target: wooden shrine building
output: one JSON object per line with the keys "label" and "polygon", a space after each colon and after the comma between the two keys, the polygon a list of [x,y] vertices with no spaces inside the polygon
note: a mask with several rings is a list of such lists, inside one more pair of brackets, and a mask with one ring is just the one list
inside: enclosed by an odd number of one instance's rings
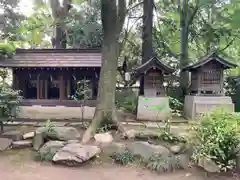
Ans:
{"label": "wooden shrine building", "polygon": [[139,78],[143,76],[144,78],[144,94],[139,96],[138,101],[137,118],[141,120],[148,120],[159,121],[164,120],[168,117],[169,111],[169,99],[168,99],[164,85],[164,76],[168,74],[172,73],[175,71],[170,67],[168,66],[155,55],[146,62],[134,70],[134,76]]}
{"label": "wooden shrine building", "polygon": [[197,62],[193,64],[189,65],[182,69],[182,71],[187,71],[191,73],[191,84],[189,90],[189,95],[185,96],[184,109],[185,116],[190,119],[193,119],[200,114],[207,112],[213,108],[221,106],[225,106],[232,111],[234,111],[234,105],[232,102],[231,97],[225,96],[223,91],[224,87],[224,70],[237,67],[237,65],[222,58],[215,53],[212,53],[202,58]]}
{"label": "wooden shrine building", "polygon": [[142,76],[144,77],[144,96],[149,97],[153,97],[166,96],[166,93],[164,85],[163,86],[164,80],[164,75],[166,75],[174,72],[174,70],[170,67],[163,63],[157,56],[153,56],[152,58],[143,64],[138,67],[134,70],[135,77],[139,77],[138,78]]}
{"label": "wooden shrine building", "polygon": [[217,53],[212,53],[202,58],[197,62],[182,69],[182,71],[187,71],[191,72],[191,79],[190,94],[203,95],[224,95],[223,89],[224,77],[224,70],[237,67],[237,65],[224,59],[216,54]]}
{"label": "wooden shrine building", "polygon": [[79,80],[89,80],[89,88],[91,89],[90,98],[86,103],[89,106],[95,106],[96,97],[101,64],[101,49],[17,49],[15,54],[11,59],[1,60],[0,63],[0,67],[12,68],[13,78],[13,88],[22,91],[23,101],[22,106],[29,106],[35,105],[42,106],[50,106],[79,107],[79,103],[74,100],[71,100],[70,96],[74,95],[78,85]]}

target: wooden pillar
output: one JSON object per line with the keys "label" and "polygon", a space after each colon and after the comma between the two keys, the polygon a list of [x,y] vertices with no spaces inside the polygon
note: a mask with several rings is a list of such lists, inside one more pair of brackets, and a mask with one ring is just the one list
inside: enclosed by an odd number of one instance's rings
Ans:
{"label": "wooden pillar", "polygon": [[12,69],[12,87],[13,89],[17,89],[17,78],[16,73],[14,69]]}
{"label": "wooden pillar", "polygon": [[59,87],[60,95],[60,100],[64,100],[65,99],[64,96],[65,92],[63,91],[65,91],[64,84],[64,78],[62,72],[60,75],[60,89]]}
{"label": "wooden pillar", "polygon": [[36,82],[37,92],[37,99],[40,99],[40,74],[39,75],[38,73]]}
{"label": "wooden pillar", "polygon": [[47,99],[48,99],[48,80],[46,78],[44,81],[44,98]]}
{"label": "wooden pillar", "polygon": [[67,97],[68,99],[71,94],[71,89],[70,82],[71,84],[70,77],[68,77],[67,82]]}

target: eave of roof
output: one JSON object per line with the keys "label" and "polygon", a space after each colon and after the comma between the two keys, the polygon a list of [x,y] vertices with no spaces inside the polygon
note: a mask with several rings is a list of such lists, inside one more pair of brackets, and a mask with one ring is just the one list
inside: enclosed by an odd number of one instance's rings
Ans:
{"label": "eave of roof", "polygon": [[150,70],[150,69],[155,68],[160,70],[163,71],[164,74],[169,74],[174,72],[174,69],[173,69],[160,60],[157,56],[154,56],[146,62],[135,69],[134,72],[137,74],[143,74]]}
{"label": "eave of roof", "polygon": [[16,52],[11,59],[6,59],[0,60],[0,67],[101,67],[101,49],[17,49]]}
{"label": "eave of roof", "polygon": [[200,59],[199,61],[193,64],[187,65],[186,67],[182,68],[182,71],[190,71],[198,68],[202,66],[203,66],[211,61],[216,61],[221,64],[223,65],[224,69],[228,69],[237,67],[238,65],[229,61],[226,60],[219,56],[214,52],[212,53],[211,53],[201,58]]}

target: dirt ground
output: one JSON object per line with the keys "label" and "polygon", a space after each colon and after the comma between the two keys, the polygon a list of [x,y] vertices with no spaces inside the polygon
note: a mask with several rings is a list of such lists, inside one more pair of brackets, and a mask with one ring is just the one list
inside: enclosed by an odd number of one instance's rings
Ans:
{"label": "dirt ground", "polygon": [[0,155],[0,179],[3,180],[61,180],[77,180],[81,179],[102,180],[157,180],[155,179],[164,180],[223,180],[232,180],[238,178],[222,177],[209,177],[205,175],[207,174],[202,172],[188,171],[180,171],[169,173],[158,174],[145,170],[139,168],[129,167],[121,167],[116,165],[106,164],[96,165],[98,164],[91,164],[76,168],[68,168],[54,165],[47,163],[34,162],[32,158],[33,156],[30,151],[10,151],[6,153],[1,151]]}

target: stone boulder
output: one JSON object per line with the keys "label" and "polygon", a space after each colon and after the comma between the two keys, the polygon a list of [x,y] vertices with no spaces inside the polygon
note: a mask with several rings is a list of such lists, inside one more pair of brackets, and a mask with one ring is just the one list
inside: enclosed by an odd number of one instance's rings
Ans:
{"label": "stone boulder", "polygon": [[102,133],[96,134],[94,136],[94,138],[97,144],[104,144],[111,143],[113,140],[113,136],[108,132],[104,133]]}
{"label": "stone boulder", "polygon": [[160,145],[156,145],[150,144],[147,142],[140,141],[136,141],[131,143],[130,142],[127,146],[127,149],[132,153],[135,155],[139,155],[145,159],[148,159],[155,154],[168,155],[169,155],[169,150],[165,147]]}
{"label": "stone boulder", "polygon": [[90,145],[83,145],[79,143],[71,143],[73,144],[68,144],[62,148],[58,150],[58,152],[54,155],[53,160],[54,163],[56,163],[69,166],[76,166],[80,165],[85,162],[94,157],[98,155],[101,151],[99,147]]}
{"label": "stone boulder", "polygon": [[203,158],[200,158],[198,162],[198,166],[202,167],[202,168],[208,172],[213,173],[220,172],[220,168],[221,167],[217,166],[217,164],[210,159],[205,157],[201,157]]}
{"label": "stone boulder", "polygon": [[39,150],[39,149],[44,143],[44,138],[43,133],[44,129],[41,127],[39,128],[37,128],[34,134],[33,141],[33,149],[35,150]]}
{"label": "stone boulder", "polygon": [[45,143],[39,150],[39,152],[42,158],[43,157],[47,155],[47,154],[51,154],[52,156],[55,155],[58,150],[64,147],[65,144],[66,146],[66,142],[62,141],[49,141]]}
{"label": "stone boulder", "polygon": [[39,148],[43,145],[45,141],[52,140],[67,141],[72,140],[76,140],[80,138],[80,134],[76,128],[72,127],[52,127],[51,131],[49,132],[47,132],[45,127],[40,127],[36,129],[35,134],[33,140],[33,147],[35,150],[39,150]]}
{"label": "stone boulder", "polygon": [[104,153],[108,155],[113,155],[111,154],[118,152],[116,153],[121,153],[125,151],[126,149],[126,145],[121,143],[117,143],[113,142],[114,143],[106,144],[101,145],[100,149],[101,148],[103,152]]}
{"label": "stone boulder", "polygon": [[45,138],[53,140],[53,139],[56,140],[62,141],[75,140],[80,138],[80,134],[76,128],[72,127],[52,127],[50,132],[47,132],[47,129],[45,127],[41,127],[36,129],[36,132],[39,132],[44,133]]}
{"label": "stone boulder", "polygon": [[8,131],[3,133],[2,136],[2,137],[12,139],[14,141],[19,141],[23,139],[23,133],[21,131],[15,130],[13,131]]}
{"label": "stone boulder", "polygon": [[28,148],[32,147],[32,141],[30,140],[22,140],[20,141],[13,141],[12,144],[12,148],[19,149]]}
{"label": "stone boulder", "polygon": [[23,133],[23,138],[24,140],[33,138],[35,134],[34,132],[29,132],[24,134]]}
{"label": "stone boulder", "polygon": [[128,139],[135,139],[136,136],[138,132],[136,130],[132,129],[127,131],[126,131],[123,136],[123,138]]}
{"label": "stone boulder", "polygon": [[3,151],[7,149],[11,146],[12,142],[12,139],[4,138],[0,138],[0,151]]}
{"label": "stone boulder", "polygon": [[178,154],[182,153],[183,150],[185,150],[185,145],[183,143],[179,143],[181,144],[174,145],[170,147],[170,151],[174,154]]}

